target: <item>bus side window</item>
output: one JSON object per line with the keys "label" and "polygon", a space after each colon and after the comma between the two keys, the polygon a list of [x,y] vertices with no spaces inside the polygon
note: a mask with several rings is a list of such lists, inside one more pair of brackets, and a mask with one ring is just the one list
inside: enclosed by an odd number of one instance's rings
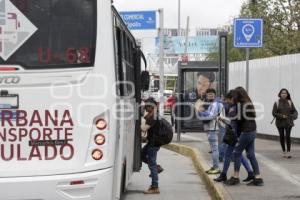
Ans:
{"label": "bus side window", "polygon": [[128,93],[126,94],[132,97],[134,96],[134,92],[135,92],[133,87],[134,83],[134,64],[132,59],[133,55],[132,56],[133,52],[132,40],[131,42],[129,38],[127,38],[127,51],[126,68],[126,82],[127,80],[126,88]]}
{"label": "bus side window", "polygon": [[118,95],[123,96],[125,95],[124,84],[121,83],[124,81],[124,80],[123,61],[122,63],[123,51],[123,34],[120,28],[118,27],[116,27],[116,37],[117,49],[116,47],[117,53],[116,65],[117,69],[117,81],[120,82],[116,85],[118,85]]}

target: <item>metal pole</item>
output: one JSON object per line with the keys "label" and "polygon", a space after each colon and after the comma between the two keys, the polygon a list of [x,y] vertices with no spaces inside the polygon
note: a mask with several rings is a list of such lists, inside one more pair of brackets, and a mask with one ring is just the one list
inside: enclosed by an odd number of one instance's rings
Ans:
{"label": "metal pole", "polygon": [[246,90],[249,94],[249,63],[250,49],[248,48],[246,48]]}
{"label": "metal pole", "polygon": [[184,53],[186,57],[187,55],[188,44],[189,30],[189,17],[188,15],[187,20],[186,34],[185,43],[185,50]]}
{"label": "metal pole", "polygon": [[160,86],[160,96],[159,113],[162,117],[164,113],[164,95],[163,97],[164,89],[164,45],[163,41],[164,35],[163,31],[164,29],[164,23],[163,9],[159,9],[159,34],[160,42],[159,59],[159,68],[160,82],[159,80]]}
{"label": "metal pole", "polygon": [[181,96],[182,86],[182,77],[181,75],[183,74],[181,69],[179,65],[178,67],[178,71],[177,88],[178,93],[177,98],[177,104],[175,110],[176,108],[175,116],[177,117],[175,117],[177,125],[177,142],[180,142],[181,140],[181,110],[182,94]]}
{"label": "metal pole", "polygon": [[178,0],[178,25],[177,36],[181,36],[180,29],[181,15],[181,0]]}

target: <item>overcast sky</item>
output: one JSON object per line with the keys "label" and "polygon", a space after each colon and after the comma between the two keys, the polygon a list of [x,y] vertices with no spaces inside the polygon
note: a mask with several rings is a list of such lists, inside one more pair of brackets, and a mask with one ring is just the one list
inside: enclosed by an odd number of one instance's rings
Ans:
{"label": "overcast sky", "polygon": [[[242,4],[246,0],[181,0],[181,22],[182,28],[186,26],[186,20],[187,16],[190,16],[190,24],[191,28],[199,27],[204,28],[211,28],[220,27],[229,24],[233,18],[238,16]],[[114,4],[118,11],[124,11],[152,10],[156,10],[159,8],[164,8],[165,21],[165,28],[177,28],[178,8],[178,0],[114,0]]]}

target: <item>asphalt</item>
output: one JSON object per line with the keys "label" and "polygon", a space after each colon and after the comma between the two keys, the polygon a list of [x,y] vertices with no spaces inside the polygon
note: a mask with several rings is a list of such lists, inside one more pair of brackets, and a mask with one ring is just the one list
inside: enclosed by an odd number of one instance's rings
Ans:
{"label": "asphalt", "polygon": [[182,199],[191,200],[210,200],[211,198],[208,192],[208,190],[204,182],[200,178],[190,158],[186,157],[174,152],[161,148],[158,155],[158,163],[163,166],[164,170],[159,176],[160,194],[150,195],[146,195],[142,192],[150,186],[151,180],[148,176],[149,176],[149,170],[147,166],[143,164],[142,170],[138,173],[135,173],[132,178],[131,182],[128,186],[128,188],[124,198],[126,200],[184,200]]}
{"label": "asphalt", "polygon": [[[292,159],[287,159],[282,157],[281,149],[279,141],[260,139],[256,139],[256,154],[262,176],[264,180],[265,184],[263,187],[247,186],[244,182],[236,186],[228,186],[221,183],[214,183],[215,186],[223,188],[229,195],[231,199],[238,200],[300,200],[300,144],[292,144]],[[202,158],[203,165],[209,167],[211,164],[211,154],[207,153],[210,151],[206,133],[187,133],[182,135],[180,145],[185,145],[197,149]],[[247,175],[245,171],[241,166],[241,171],[240,178],[244,179]],[[226,176],[230,177],[233,171],[233,162]],[[209,175],[211,180],[217,176]],[[176,143],[176,134],[175,136],[175,145]]]}

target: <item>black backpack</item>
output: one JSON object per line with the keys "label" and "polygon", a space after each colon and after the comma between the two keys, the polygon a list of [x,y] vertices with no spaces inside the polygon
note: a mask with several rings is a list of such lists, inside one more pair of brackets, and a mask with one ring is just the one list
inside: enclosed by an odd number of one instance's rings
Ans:
{"label": "black backpack", "polygon": [[159,125],[158,131],[156,135],[156,140],[155,142],[157,146],[160,146],[168,144],[172,141],[173,137],[173,130],[171,124],[165,119],[161,117],[160,118],[158,121]]}

